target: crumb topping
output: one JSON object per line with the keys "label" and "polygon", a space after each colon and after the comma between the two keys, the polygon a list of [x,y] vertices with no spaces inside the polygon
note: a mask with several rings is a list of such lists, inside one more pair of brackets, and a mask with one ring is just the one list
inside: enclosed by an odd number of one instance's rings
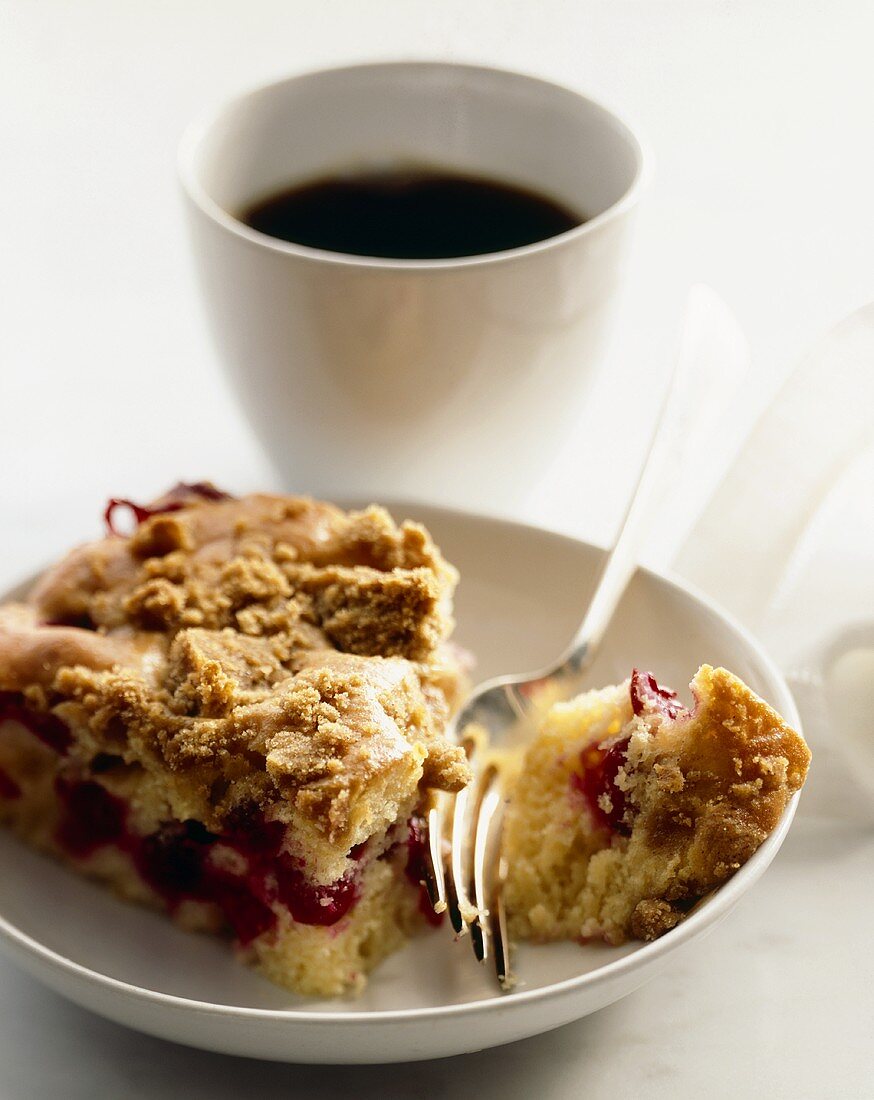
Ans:
{"label": "crumb topping", "polygon": [[377,506],[351,513],[305,498],[254,495],[237,500],[185,498],[164,512],[153,504],[130,537],[112,536],[76,549],[41,578],[26,603],[0,608],[0,690],[22,692],[32,707],[53,712],[70,725],[83,758],[110,753],[166,782],[175,816],[196,818],[214,829],[241,806],[255,805],[315,830],[333,845],[353,844],[415,797],[419,784],[456,791],[469,779],[463,752],[441,738],[458,673],[444,643],[452,627],[449,608],[456,577],[423,528],[410,522],[398,526]]}

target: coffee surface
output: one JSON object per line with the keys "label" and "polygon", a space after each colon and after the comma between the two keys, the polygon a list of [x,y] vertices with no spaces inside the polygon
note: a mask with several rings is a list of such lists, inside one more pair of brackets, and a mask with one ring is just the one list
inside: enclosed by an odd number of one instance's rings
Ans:
{"label": "coffee surface", "polygon": [[384,258],[413,259],[455,258],[503,251],[544,240],[580,225],[586,219],[543,194],[495,179],[432,169],[406,169],[320,178],[284,189],[247,208],[240,217],[247,225],[274,238],[334,252]]}

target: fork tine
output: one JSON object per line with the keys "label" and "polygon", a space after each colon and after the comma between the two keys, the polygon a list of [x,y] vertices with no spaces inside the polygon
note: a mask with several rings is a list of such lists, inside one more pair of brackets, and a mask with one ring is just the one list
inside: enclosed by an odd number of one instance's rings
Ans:
{"label": "fork tine", "polygon": [[466,934],[468,927],[467,919],[464,914],[472,908],[467,893],[465,867],[465,833],[467,821],[467,804],[469,797],[469,790],[465,789],[455,794],[453,807],[450,858],[450,872],[448,882],[449,910],[451,924],[457,936]]}
{"label": "fork tine", "polygon": [[455,887],[455,881],[451,872],[447,878],[446,886],[447,888],[447,910],[449,915],[450,923],[456,936],[460,936],[465,934],[467,930],[467,926],[461,914],[461,910],[459,901]]}
{"label": "fork tine", "polygon": [[473,852],[473,891],[477,914],[471,925],[472,946],[478,961],[483,962],[490,957],[492,936],[488,912],[490,889],[488,866],[489,838],[492,821],[500,805],[501,797],[498,771],[494,765],[490,765],[484,772],[479,786],[474,817]]}
{"label": "fork tine", "polygon": [[503,836],[503,821],[498,824],[498,833],[496,841],[498,852],[496,880],[490,916],[491,929],[494,945],[494,961],[496,976],[503,991],[511,990],[515,983],[510,964],[510,947],[507,923],[504,889],[508,873],[508,864],[502,848]]}
{"label": "fork tine", "polygon": [[443,847],[443,819],[442,798],[438,793],[428,812],[427,818],[428,840],[428,851],[425,863],[425,885],[429,899],[435,913],[441,913],[447,909],[447,896],[444,870]]}
{"label": "fork tine", "polygon": [[480,963],[484,962],[487,955],[488,945],[485,933],[486,929],[483,913],[485,905],[485,894],[483,877],[485,853],[482,849],[482,838],[487,831],[480,826],[486,788],[485,775],[478,775],[475,780],[475,798],[471,818],[471,831],[469,839],[468,850],[470,858],[468,880],[475,910],[469,921],[472,948],[475,956]]}
{"label": "fork tine", "polygon": [[[469,788],[464,788],[453,796],[451,822],[449,872],[446,884],[447,902],[451,925],[457,936],[466,934],[474,915],[474,908],[470,900],[468,889],[469,879],[467,868],[469,861],[469,849],[467,843]],[[474,738],[467,736],[461,742],[470,763],[478,746]]]}

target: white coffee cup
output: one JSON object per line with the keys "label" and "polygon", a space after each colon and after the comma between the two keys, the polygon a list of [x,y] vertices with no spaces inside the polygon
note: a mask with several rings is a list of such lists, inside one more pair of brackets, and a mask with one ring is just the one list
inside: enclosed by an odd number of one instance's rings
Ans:
{"label": "white coffee cup", "polygon": [[[644,149],[628,126],[596,102],[561,86],[517,73],[454,63],[402,62],[361,65],[298,75],[235,98],[189,129],[181,144],[180,165],[196,262],[216,343],[243,407],[289,490],[349,496],[417,498],[497,510],[516,504],[534,487],[566,438],[590,387],[619,288],[629,224],[646,176]],[[252,230],[239,217],[249,205],[287,187],[338,171],[396,164],[452,169],[527,186],[588,217],[582,225],[549,239],[509,251],[457,259],[403,260],[351,256],[288,243]]]}

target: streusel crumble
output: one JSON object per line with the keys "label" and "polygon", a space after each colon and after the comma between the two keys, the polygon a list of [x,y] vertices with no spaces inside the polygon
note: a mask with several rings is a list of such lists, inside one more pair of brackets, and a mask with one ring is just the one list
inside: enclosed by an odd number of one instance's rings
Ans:
{"label": "streusel crumble", "polygon": [[[303,993],[334,994],[363,985],[364,975],[431,913],[419,897],[423,841],[420,818],[431,789],[458,790],[469,778],[465,755],[441,736],[459,684],[459,667],[447,642],[455,576],[424,529],[410,522],[397,526],[380,507],[351,513],[309,499],[259,495],[234,500],[207,484],[178,487],[146,508],[116,499],[107,510],[108,538],[76,549],[43,576],[25,602],[0,608],[0,814],[23,837],[135,900],[162,906],[186,927],[229,932],[243,952],[274,980]],[[115,533],[119,509],[131,510],[136,525],[129,537]]]}

